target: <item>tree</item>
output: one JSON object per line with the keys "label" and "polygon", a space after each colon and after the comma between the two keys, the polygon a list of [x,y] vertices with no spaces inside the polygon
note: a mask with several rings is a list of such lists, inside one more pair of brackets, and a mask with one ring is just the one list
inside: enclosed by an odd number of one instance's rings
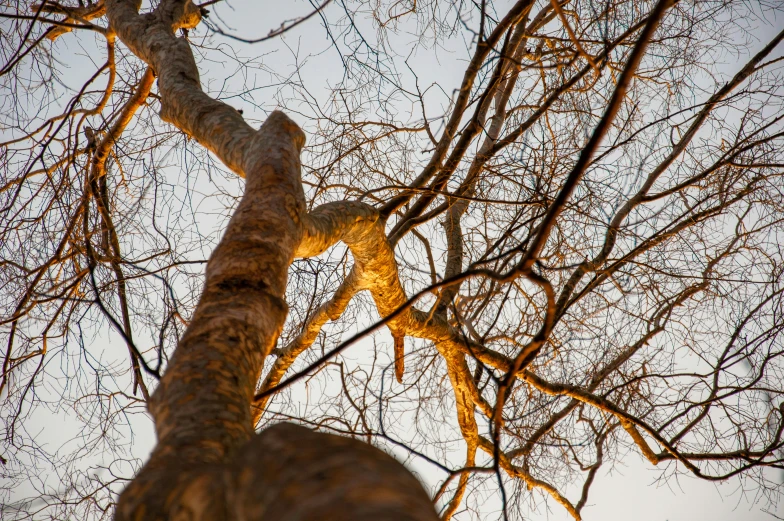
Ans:
{"label": "tree", "polygon": [[[267,71],[280,82],[277,106],[305,122],[309,142],[301,174],[300,156],[307,136],[283,111],[270,111],[257,131],[229,99],[254,104],[254,91],[206,94],[200,65],[230,52],[215,39],[241,40],[216,17],[188,0],[163,0],[146,9],[132,0],[101,0],[95,3],[4,4],[3,59],[2,281],[5,348],[2,378],[5,475],[20,486],[43,464],[75,466],[86,453],[104,449],[109,455],[104,474],[59,479],[64,488],[38,502],[13,502],[10,518],[80,515],[121,519],[239,519],[324,517],[433,519],[435,500],[441,518],[481,515],[481,494],[498,493],[504,517],[517,516],[545,497],[579,520],[599,470],[636,452],[661,469],[663,480],[683,472],[714,481],[737,476],[775,505],[781,487],[772,471],[782,468],[784,420],[782,339],[782,94],[780,32],[753,48],[754,16],[772,17],[781,6],[728,1],[560,2],[326,2],[256,41],[288,36],[319,21],[344,69],[325,100],[302,79],[305,68]],[[185,181],[172,181],[171,155],[190,161],[182,169],[244,177],[243,194],[216,247],[198,230],[200,204],[216,204]],[[85,418],[77,449],[60,461],[25,426],[37,409],[71,407]],[[470,42],[460,84],[434,83],[422,91],[415,53],[449,48],[460,35]],[[119,435],[143,405],[155,422],[158,444],[141,471],[128,464]],[[107,56],[80,88],[72,90],[59,70],[68,37]],[[445,472],[431,498],[403,466],[370,444],[398,449]],[[85,335],[107,324],[124,345],[127,371]],[[304,381],[325,391],[317,406],[300,413],[287,393]],[[714,65],[729,48],[745,58],[724,79]],[[193,217],[176,213],[178,193],[191,204]],[[244,74],[259,65],[235,56]],[[231,190],[230,180],[215,180],[216,189]],[[203,250],[211,250],[202,285]],[[401,55],[401,37],[416,37]],[[364,348],[364,361],[347,357]],[[113,495],[128,483],[115,508]]]}

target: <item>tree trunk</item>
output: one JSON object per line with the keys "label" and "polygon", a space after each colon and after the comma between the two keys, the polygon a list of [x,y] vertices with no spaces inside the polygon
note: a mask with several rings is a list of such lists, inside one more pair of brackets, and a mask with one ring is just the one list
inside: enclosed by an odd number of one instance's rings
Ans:
{"label": "tree trunk", "polygon": [[298,126],[281,112],[273,112],[258,132],[250,128],[236,111],[206,96],[201,90],[196,66],[187,41],[174,36],[174,29],[197,25],[201,13],[190,1],[163,1],[154,12],[139,16],[137,3],[126,0],[107,1],[107,16],[120,39],[156,72],[162,103],[162,117],[197,139],[246,180],[245,194],[208,263],[204,291],[192,319],[148,405],[159,441],[147,464],[119,497],[116,520],[208,519],[213,520],[400,519],[435,520],[433,505],[419,482],[402,465],[378,449],[356,440],[315,432],[290,424],[276,425],[255,436],[250,408],[264,359],[277,341],[287,312],[284,296],[288,269],[298,249],[318,251],[351,234],[356,225],[368,217],[372,225],[378,217],[359,205],[349,219],[328,215],[320,220],[306,214],[300,175],[299,154],[306,138]]}

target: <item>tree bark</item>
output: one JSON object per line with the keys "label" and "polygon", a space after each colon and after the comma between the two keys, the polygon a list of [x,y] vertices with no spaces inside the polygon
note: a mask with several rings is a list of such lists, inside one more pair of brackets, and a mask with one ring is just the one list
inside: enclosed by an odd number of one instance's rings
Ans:
{"label": "tree bark", "polygon": [[[245,193],[207,267],[204,291],[193,317],[149,403],[159,442],[145,466],[119,497],[116,520],[208,519],[212,520],[309,519],[392,519],[435,520],[433,505],[419,482],[400,463],[376,448],[359,441],[311,431],[291,424],[279,424],[255,436],[251,414],[251,403],[264,360],[276,342],[287,312],[284,296],[288,269],[298,248],[321,252],[339,238],[351,235],[352,223],[335,214],[319,220],[306,214],[300,175],[299,154],[306,138],[298,126],[281,112],[273,112],[258,132],[250,128],[236,111],[202,93],[197,69],[186,40],[175,37],[174,29],[198,24],[199,12],[190,1],[163,1],[154,12],[139,16],[137,3],[125,0],[108,0],[107,12],[112,28],[122,41],[157,73],[163,118],[194,137],[246,180]],[[362,207],[353,222],[364,219]]]}

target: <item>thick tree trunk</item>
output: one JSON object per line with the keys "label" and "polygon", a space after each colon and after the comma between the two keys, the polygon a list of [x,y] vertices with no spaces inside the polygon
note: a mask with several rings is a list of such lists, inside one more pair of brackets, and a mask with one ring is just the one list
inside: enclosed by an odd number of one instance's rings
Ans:
{"label": "thick tree trunk", "polygon": [[368,218],[374,223],[378,215],[360,206],[354,216],[307,216],[301,184],[299,154],[306,138],[296,124],[279,111],[272,114],[259,131],[252,130],[236,112],[202,93],[197,70],[187,42],[174,36],[174,29],[198,24],[199,13],[190,1],[163,1],[154,12],[139,16],[137,4],[124,0],[109,0],[106,7],[112,28],[126,45],[156,71],[163,108],[162,117],[186,131],[219,156],[230,168],[246,178],[245,193],[207,267],[204,291],[193,318],[149,404],[159,441],[148,462],[119,498],[116,520],[208,519],[213,520],[402,519],[435,520],[433,505],[419,482],[402,465],[383,452],[360,441],[310,431],[294,425],[280,424],[255,436],[250,407],[263,362],[277,340],[287,312],[284,296],[288,268],[298,250],[321,251],[338,240],[350,238],[357,225]]}
{"label": "thick tree trunk", "polygon": [[256,169],[246,171],[246,192],[223,238],[210,259],[203,296],[191,321],[150,404],[159,440],[149,462],[121,496],[116,519],[230,519],[435,519],[434,507],[418,482],[401,464],[379,450],[356,440],[318,433],[289,424],[276,425],[257,436],[253,434],[250,405],[263,361],[279,334],[286,312],[284,296],[287,269],[302,238],[303,206],[298,155],[304,140],[299,128],[281,112],[272,113],[257,135],[260,161]]}

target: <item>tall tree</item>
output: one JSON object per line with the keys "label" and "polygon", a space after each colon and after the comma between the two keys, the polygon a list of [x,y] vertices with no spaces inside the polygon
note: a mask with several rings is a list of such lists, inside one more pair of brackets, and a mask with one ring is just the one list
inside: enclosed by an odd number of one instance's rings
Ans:
{"label": "tall tree", "polygon": [[[772,471],[784,468],[782,217],[782,30],[755,48],[744,25],[781,7],[725,1],[489,2],[326,2],[255,41],[232,33],[191,0],[162,0],[143,10],[135,0],[104,0],[94,3],[4,4],[3,77],[2,264],[4,357],[1,387],[6,435],[2,462],[14,488],[46,462],[61,464],[26,426],[40,408],[70,406],[85,419],[81,438],[67,465],[100,446],[110,454],[106,475],[60,479],[65,488],[37,502],[10,504],[10,518],[73,515],[138,519],[380,518],[425,519],[457,517],[486,516],[480,497],[496,491],[503,516],[518,515],[543,496],[580,520],[598,471],[634,451],[668,476],[683,472],[714,481],[738,476],[775,503],[781,490]],[[325,102],[299,76],[270,71],[282,84],[277,105],[305,117],[308,133],[304,176],[299,162],[307,136],[283,111],[270,111],[257,131],[225,95],[206,94],[197,59],[229,54],[212,37],[261,42],[320,22],[345,68]],[[199,190],[167,179],[167,155],[178,152],[199,168],[243,177],[245,188],[216,247],[199,245],[198,218],[175,214],[177,193],[190,202]],[[415,53],[446,47],[461,35],[471,41],[459,84],[436,83],[421,91]],[[61,41],[95,33],[107,58],[78,90],[60,83]],[[158,444],[132,480],[117,439],[127,415],[144,405],[154,421]],[[408,470],[372,443],[431,464],[445,474],[430,496]],[[106,323],[124,344],[127,372],[83,334]],[[303,383],[321,386],[323,396],[303,413],[287,393]],[[729,47],[745,58],[724,78],[714,68],[718,55]],[[415,28],[412,52],[400,53],[398,45]],[[200,251],[211,249],[202,284]],[[353,363],[348,353],[366,349],[365,360]],[[237,57],[245,72],[255,64]],[[254,100],[250,87],[238,99]],[[195,41],[205,26],[211,36]]]}

